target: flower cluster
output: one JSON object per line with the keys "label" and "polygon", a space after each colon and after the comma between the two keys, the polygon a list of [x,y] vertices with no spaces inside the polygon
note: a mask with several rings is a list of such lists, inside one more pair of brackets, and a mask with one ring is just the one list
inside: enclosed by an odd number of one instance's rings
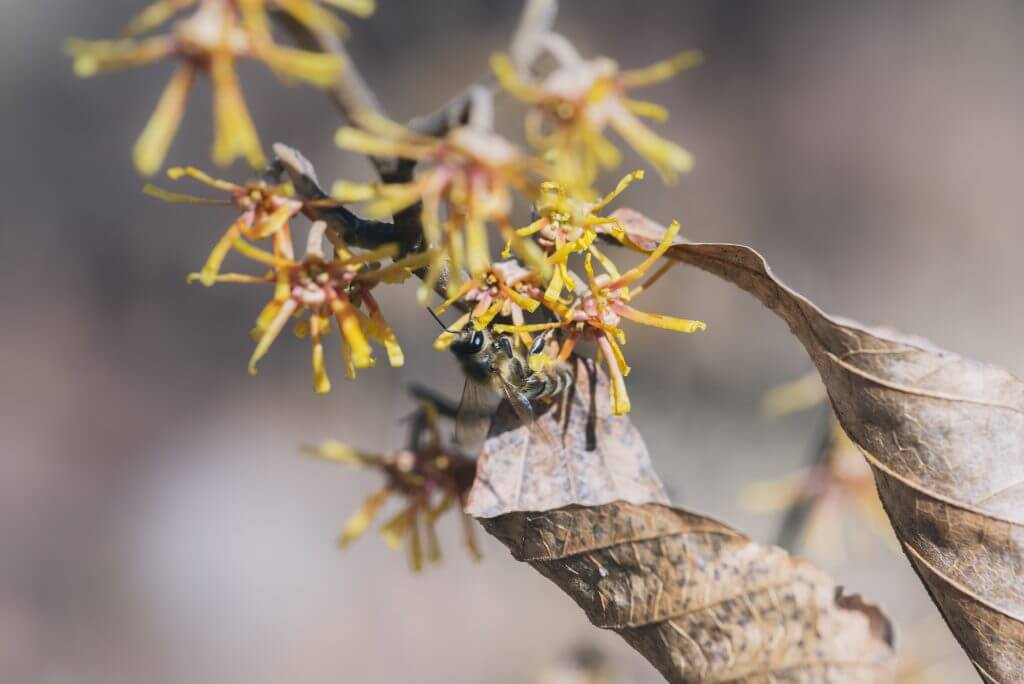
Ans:
{"label": "flower cluster", "polygon": [[[273,284],[273,296],[258,317],[251,334],[257,343],[249,362],[249,373],[256,373],[256,366],[291,318],[300,317],[295,326],[295,335],[311,339],[314,391],[326,394],[331,389],[324,362],[323,339],[330,331],[330,321],[334,319],[341,335],[341,350],[348,379],[354,379],[356,370],[376,365],[369,339],[383,345],[391,367],[402,366],[405,357],[371,290],[379,284],[402,282],[434,257],[431,252],[417,253],[381,267],[380,260],[397,256],[397,246],[391,245],[357,254],[335,236],[331,245],[332,253],[329,257],[324,250],[326,224],[320,220],[310,227],[304,257],[296,259],[289,221],[304,211],[307,203],[294,199],[288,186],[272,186],[262,181],[240,185],[217,179],[193,168],[169,170],[171,178],[190,177],[229,195],[228,199],[208,199],[175,193],[147,184],[147,193],[170,202],[231,205],[242,212],[217,242],[201,271],[189,275],[188,282],[197,281],[209,286],[220,282]],[[269,269],[260,274],[221,273],[221,264],[231,250]],[[272,251],[263,250],[251,243],[261,240],[271,240]]]}
{"label": "flower cluster", "polygon": [[415,571],[421,570],[425,560],[438,563],[442,555],[434,526],[438,518],[457,504],[463,524],[464,543],[469,554],[475,560],[481,559],[471,518],[461,512],[475,476],[476,463],[445,443],[439,425],[437,409],[433,403],[424,400],[414,416],[410,442],[407,449],[385,454],[367,453],[336,441],[327,441],[318,446],[305,449],[307,453],[330,461],[378,470],[384,476],[385,484],[365,499],[362,506],[348,519],[338,540],[340,547],[345,548],[363,534],[389,500],[400,499],[402,503],[399,511],[382,525],[379,531],[386,544],[394,550],[399,550],[406,541],[410,566]]}
{"label": "flower cluster", "polygon": [[[259,60],[282,78],[332,87],[353,125],[337,131],[337,145],[377,160],[383,183],[336,182],[328,198],[308,161],[282,146],[261,179],[245,183],[222,181],[192,167],[170,169],[171,180],[190,178],[219,193],[217,198],[198,197],[147,185],[146,193],[169,202],[227,206],[238,212],[189,282],[262,284],[272,293],[251,330],[255,345],[247,365],[251,374],[290,322],[297,337],[310,339],[314,391],[325,394],[331,387],[325,364],[324,341],[336,327],[347,378],[375,364],[373,342],[382,347],[391,366],[402,366],[404,354],[372,291],[382,283],[400,283],[414,273],[424,279],[417,298],[424,305],[435,290],[445,297],[437,313],[456,307],[464,313],[434,343],[443,350],[466,325],[490,326],[530,352],[526,360],[532,370],[570,356],[589,341],[608,372],[613,412],[629,412],[624,320],[687,334],[705,329],[705,323],[637,310],[632,301],[676,264],[670,253],[680,230],[678,222],[636,238],[620,210],[606,211],[644,171],[629,172],[608,194],[598,193],[600,171],[619,164],[620,153],[606,135],[610,128],[670,182],[693,165],[689,152],[655,134],[640,118],[665,120],[665,108],[630,98],[632,89],[661,82],[700,60],[698,53],[684,53],[645,69],[621,71],[611,59],[584,60],[564,38],[548,33],[537,42],[555,59],[555,66],[544,75],[499,53],[491,61],[501,86],[529,105],[525,123],[528,147],[521,147],[493,130],[493,93],[482,85],[468,90],[463,103],[446,108],[446,123],[422,127],[439,133],[428,136],[388,120],[374,108],[373,97],[344,97],[346,87],[362,86],[358,73],[339,80],[344,56],[282,46],[273,38],[271,18],[285,16],[322,40],[346,30],[332,9],[367,16],[373,9],[373,0],[156,0],[131,22],[119,41],[67,41],[75,72],[81,77],[171,59],[178,65],[134,148],[135,166],[146,176],[160,170],[181,122],[195,77],[206,74],[213,84],[214,137],[212,161],[223,166],[241,157],[259,170],[267,163],[235,70],[239,59]],[[375,455],[332,441],[310,451],[325,459],[380,470],[386,481],[347,522],[339,541],[345,547],[366,531],[388,500],[401,499],[401,510],[380,528],[385,541],[395,549],[406,543],[414,570],[440,557],[434,521],[455,505],[463,506],[475,476],[475,464],[440,436],[437,404],[427,400],[418,411],[406,450]],[[645,254],[635,266],[620,270],[603,244],[626,246]],[[301,257],[296,255],[292,229],[299,215],[312,221]],[[258,267],[253,273],[226,272],[223,265],[232,254]],[[470,520],[464,515],[466,547],[479,557]],[[492,260],[492,231],[505,243],[500,262]],[[365,221],[338,203],[361,203],[371,221]],[[286,172],[294,184],[280,182]]]}
{"label": "flower cluster", "polygon": [[[673,262],[660,263],[679,231],[678,223],[665,230],[642,263],[623,273],[598,245],[599,238],[639,247],[627,239],[618,219],[603,211],[644,173],[638,169],[622,178],[613,191],[601,197],[593,188],[599,169],[617,164],[618,152],[604,134],[606,127],[615,130],[670,182],[693,164],[688,152],[654,134],[637,117],[665,118],[664,108],[626,97],[630,89],[656,83],[699,61],[699,53],[687,52],[642,70],[622,71],[609,59],[584,60],[566,43],[549,36],[558,65],[543,80],[524,79],[509,57],[498,54],[491,61],[503,87],[532,105],[526,119],[527,136],[541,154],[535,158],[490,129],[490,112],[449,128],[441,138],[423,136],[375,115],[357,116],[358,127],[342,127],[335,140],[340,147],[373,157],[409,160],[419,172],[408,182],[367,184],[338,181],[332,191],[339,202],[365,202],[365,211],[375,220],[418,210],[426,243],[437,250],[419,294],[423,304],[443,273],[448,279],[441,311],[456,304],[465,312],[449,329],[460,330],[472,320],[478,328],[490,325],[529,346],[533,332],[561,330],[560,356],[567,359],[580,340],[591,340],[610,372],[614,413],[622,414],[631,410],[624,377],[631,371],[621,351],[625,340],[621,319],[685,333],[704,330],[704,323],[638,311],[630,301],[664,274]],[[527,225],[516,228],[512,215],[516,193],[529,203],[535,218]],[[487,229],[495,227],[505,242],[502,262],[492,263]],[[586,281],[573,275],[573,262],[582,261]],[[434,345],[445,349],[454,335],[446,331]],[[533,313],[541,322],[526,320]]]}
{"label": "flower cluster", "polygon": [[[604,132],[613,129],[670,181],[693,164],[688,152],[650,131],[638,117],[665,119],[665,108],[628,97],[631,89],[657,83],[700,61],[699,53],[687,52],[644,69],[622,71],[610,58],[583,59],[563,37],[550,33],[541,40],[556,65],[544,75],[499,53],[491,61],[502,87],[531,105],[526,117],[526,137],[540,152],[535,156],[493,131],[493,103],[484,91],[473,89],[466,112],[451,120],[440,137],[424,136],[370,111],[353,112],[355,124],[337,131],[338,146],[373,157],[399,160],[417,171],[403,182],[367,184],[339,181],[332,187],[336,202],[362,202],[370,218],[418,217],[425,249],[410,256],[391,245],[359,254],[321,223],[313,224],[304,256],[294,255],[290,222],[300,214],[316,219],[315,200],[298,200],[290,186],[265,180],[242,184],[218,180],[192,168],[170,170],[171,178],[190,177],[227,195],[221,199],[203,199],[148,186],[147,193],[174,202],[231,205],[240,212],[217,242],[200,271],[189,277],[208,286],[222,281],[273,284],[273,296],[258,318],[252,334],[257,342],[249,363],[251,373],[291,318],[297,317],[296,333],[311,340],[315,391],[323,393],[331,388],[323,361],[323,337],[337,324],[347,376],[375,364],[369,340],[382,344],[392,365],[402,365],[403,355],[370,290],[382,282],[402,280],[417,270],[425,281],[418,294],[422,304],[443,280],[446,300],[439,311],[455,305],[466,313],[451,328],[491,325],[529,348],[534,332],[556,330],[560,358],[568,358],[583,340],[592,341],[611,378],[612,406],[617,415],[631,410],[624,378],[631,372],[623,354],[623,319],[688,334],[705,329],[702,322],[639,311],[631,301],[666,272],[674,261],[662,261],[680,230],[675,222],[645,249],[627,236],[618,217],[604,212],[644,172],[634,170],[603,196],[595,191],[598,170],[618,163],[618,152]],[[159,169],[182,114],[189,87],[197,71],[207,72],[214,82],[216,127],[214,161],[224,164],[241,155],[257,166],[265,161],[234,71],[239,58],[259,59],[280,74],[327,86],[343,67],[337,55],[310,53],[276,44],[271,34],[269,10],[281,11],[313,32],[345,30],[328,6],[367,15],[373,0],[157,0],[129,24],[124,40],[101,42],[70,41],[68,47],[80,76],[172,57],[181,62],[136,148],[136,163],[145,174]],[[601,238],[648,252],[640,264],[622,272],[599,244]],[[232,250],[268,269],[260,274],[221,273],[222,263]],[[505,244],[501,262],[492,262],[489,232],[495,228]],[[533,210],[528,226],[514,220],[517,196]],[[150,32],[188,10],[161,36]],[[434,345],[445,349],[453,335],[447,331]],[[324,253],[324,237],[331,239],[331,254]],[[398,259],[381,268],[380,259]],[[255,245],[269,240],[269,251]],[[585,279],[573,274],[582,265]]]}
{"label": "flower cluster", "polygon": [[672,222],[659,245],[640,264],[620,274],[609,258],[602,261],[606,272],[595,274],[592,253],[586,252],[584,264],[589,286],[573,297],[568,304],[558,300],[544,299],[545,306],[557,316],[557,321],[522,325],[512,324],[496,324],[495,331],[517,334],[557,329],[563,331],[564,337],[560,346],[559,358],[565,361],[574,350],[579,340],[595,341],[600,358],[607,368],[611,382],[611,399],[613,412],[617,415],[629,413],[631,406],[624,379],[630,372],[621,348],[626,342],[625,332],[620,326],[623,318],[649,326],[685,333],[692,333],[706,329],[704,322],[649,313],[638,310],[631,305],[630,301],[661,277],[675,262],[666,261],[642,283],[633,288],[659,261],[671,246],[679,230],[679,222]]}
{"label": "flower cluster", "polygon": [[[193,82],[199,72],[208,75],[213,85],[215,131],[212,158],[218,165],[226,165],[243,156],[255,169],[263,166],[265,159],[256,129],[249,113],[236,72],[236,61],[245,58],[261,61],[284,79],[299,79],[324,88],[331,84],[344,65],[340,57],[283,46],[273,41],[267,13],[273,8],[289,14],[294,20],[319,31],[344,28],[339,19],[316,0],[156,0],[127,25],[122,39],[98,41],[68,40],[66,46],[76,74],[84,78],[108,71],[143,65],[170,58],[179,63],[134,148],[134,163],[141,174],[152,175],[160,169],[182,120]],[[373,12],[373,0],[322,0],[322,4],[347,10],[363,17]],[[148,34],[187,9],[193,13],[174,22],[169,33],[154,35]]]}

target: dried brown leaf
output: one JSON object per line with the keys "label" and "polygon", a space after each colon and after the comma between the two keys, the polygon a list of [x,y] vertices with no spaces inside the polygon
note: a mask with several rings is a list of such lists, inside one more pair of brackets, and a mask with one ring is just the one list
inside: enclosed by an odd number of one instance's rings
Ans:
{"label": "dried brown leaf", "polygon": [[[905,553],[982,678],[992,682],[1024,682],[1024,383],[1005,371],[938,348],[924,340],[825,315],[817,306],[776,279],[759,253],[740,245],[680,243],[670,249],[669,256],[713,273],[746,290],[786,321],[817,367],[842,426],[861,449],[872,468],[881,498]],[[635,212],[620,209],[617,215],[638,247],[649,248],[663,229]]]}
{"label": "dried brown leaf", "polygon": [[[569,390],[564,416],[560,405],[551,405],[533,430],[523,426],[507,402],[501,405],[493,418],[490,435],[483,448],[477,475],[465,512],[479,518],[491,518],[508,512],[548,510],[574,504],[597,505],[615,501],[668,503],[668,497],[651,465],[649,454],[639,433],[627,417],[611,415],[607,384],[599,391],[592,391],[596,370],[591,362],[577,359],[577,385]],[[554,453],[553,445],[561,445],[560,453]]]}
{"label": "dried brown leaf", "polygon": [[855,597],[841,595],[830,578],[809,564],[793,560],[782,549],[761,547],[726,525],[700,515],[664,506],[665,494],[651,468],[647,448],[627,417],[612,416],[606,377],[580,362],[567,420],[554,408],[538,419],[539,428],[565,443],[562,455],[553,455],[538,431],[517,424],[511,411],[497,415],[480,464],[470,505],[488,531],[508,546],[516,558],[529,563],[573,598],[596,626],[616,631],[659,669],[669,682],[883,682],[891,679],[891,628],[880,611]]}

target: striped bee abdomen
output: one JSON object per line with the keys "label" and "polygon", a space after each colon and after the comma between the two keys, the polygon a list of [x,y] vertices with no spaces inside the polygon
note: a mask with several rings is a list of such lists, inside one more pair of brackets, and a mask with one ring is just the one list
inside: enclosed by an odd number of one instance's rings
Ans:
{"label": "striped bee abdomen", "polygon": [[562,395],[572,382],[572,371],[567,363],[555,363],[539,371],[532,373],[527,379],[523,388],[523,394],[531,401],[557,397]]}

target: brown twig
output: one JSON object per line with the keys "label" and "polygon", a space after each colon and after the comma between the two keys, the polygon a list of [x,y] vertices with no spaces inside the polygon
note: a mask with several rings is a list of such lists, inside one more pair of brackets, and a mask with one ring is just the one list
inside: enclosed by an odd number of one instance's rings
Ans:
{"label": "brown twig", "polygon": [[496,80],[493,75],[487,74],[467,87],[438,109],[429,114],[412,118],[406,123],[406,127],[422,135],[434,137],[442,137],[452,128],[468,122],[473,103],[475,90],[482,89],[492,97],[496,96],[500,91]]}

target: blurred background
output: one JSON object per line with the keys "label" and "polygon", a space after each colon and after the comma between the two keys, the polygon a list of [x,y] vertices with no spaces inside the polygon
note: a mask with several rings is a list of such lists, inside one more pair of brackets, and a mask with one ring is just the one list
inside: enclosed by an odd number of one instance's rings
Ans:
{"label": "blurred background", "polygon": [[[108,38],[142,5],[142,1],[1,0],[0,47],[3,145],[0,369],[0,681],[57,684],[221,682],[538,682],[566,662],[600,656],[615,682],[658,682],[658,675],[613,634],[595,631],[571,600],[487,537],[481,565],[463,556],[454,519],[441,524],[446,562],[415,577],[372,533],[343,554],[332,545],[340,526],[377,482],[376,476],[300,458],[298,444],[334,437],[378,451],[400,446],[405,431],[396,422],[413,408],[403,388],[415,380],[456,395],[462,382],[451,359],[429,349],[435,326],[414,303],[411,290],[385,293],[383,304],[408,354],[404,369],[375,368],[348,385],[332,353],[335,390],[324,398],[311,393],[307,343],[281,337],[254,378],[245,373],[249,328],[267,293],[254,288],[186,286],[184,274],[199,267],[231,213],[162,204],[141,195],[129,152],[171,70],[168,64],[77,82],[59,46],[65,37]],[[707,63],[642,96],[669,105],[673,119],[659,130],[696,154],[697,169],[668,191],[654,177],[631,188],[623,201],[662,221],[678,218],[690,239],[746,242],[763,252],[781,277],[830,312],[923,335],[945,347],[1023,373],[1020,257],[1024,167],[1024,4],[1015,1],[817,2],[564,0],[558,26],[588,54],[608,53],[625,66],[643,66],[683,48],[701,47]],[[707,333],[682,337],[639,328],[630,335],[632,413],[676,502],[732,523],[766,544],[774,541],[780,517],[760,515],[739,504],[742,486],[791,473],[813,452],[822,415],[813,411],[772,421],[758,407],[766,389],[805,373],[809,362],[782,322],[736,288],[699,272],[678,269],[645,297],[644,308],[707,321]],[[400,120],[430,110],[484,71],[489,53],[505,44],[518,16],[519,2],[382,0],[374,18],[354,21],[350,48],[391,114]],[[904,650],[931,667],[914,670],[924,683],[975,680],[902,556],[861,525],[836,554],[804,553],[893,615]],[[367,163],[331,145],[338,117],[321,92],[281,85],[258,66],[243,70],[249,103],[264,141],[282,140],[306,152],[324,178],[371,178]],[[211,167],[208,86],[202,82],[168,161]],[[245,178],[241,166],[221,175]],[[518,108],[504,122],[518,125]]]}

